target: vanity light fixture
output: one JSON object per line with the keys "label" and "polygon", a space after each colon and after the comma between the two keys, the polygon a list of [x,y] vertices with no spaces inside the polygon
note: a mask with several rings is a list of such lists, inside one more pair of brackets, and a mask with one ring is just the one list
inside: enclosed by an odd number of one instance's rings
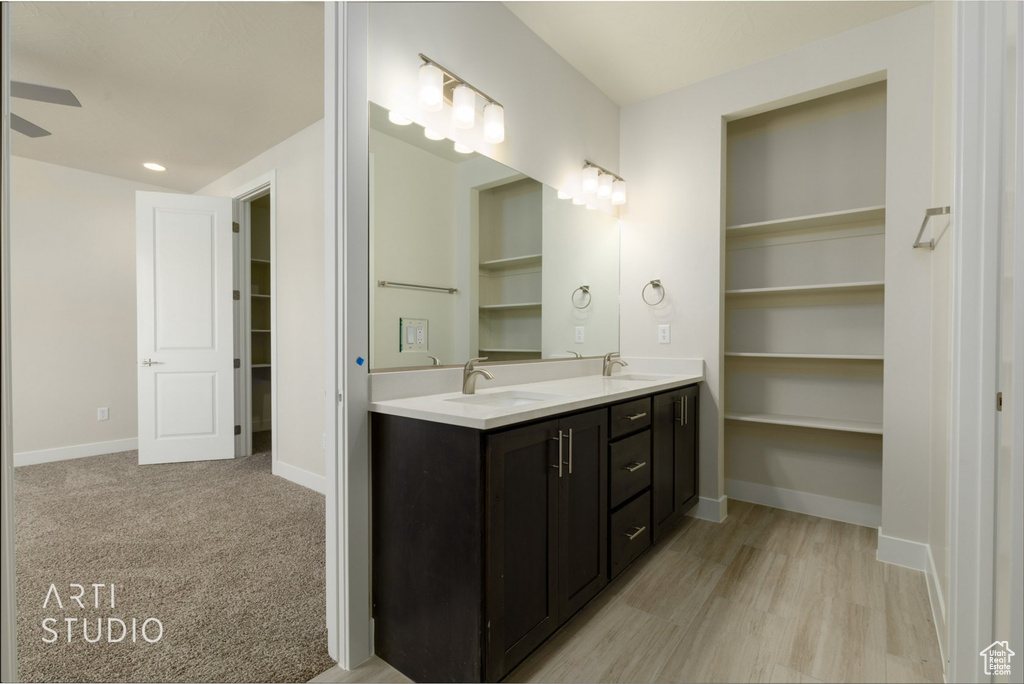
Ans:
{"label": "vanity light fixture", "polygon": [[444,101],[443,89],[444,81],[444,74],[440,68],[432,62],[428,61],[419,68],[419,106],[423,111],[432,112],[440,111],[443,107]]}
{"label": "vanity light fixture", "polygon": [[594,190],[600,198],[610,197],[612,205],[622,205],[626,203],[626,182],[619,176],[592,162],[585,160],[582,175],[584,186],[584,191],[587,192],[587,179],[591,178],[595,184]]}
{"label": "vanity light fixture", "polygon": [[593,194],[597,192],[599,183],[598,179],[599,171],[598,167],[589,165],[589,161],[581,173],[581,184],[583,193],[588,194]]}
{"label": "vanity light fixture", "polygon": [[557,198],[561,200],[571,199],[572,195],[565,190],[557,190]]}
{"label": "vanity light fixture", "polygon": [[479,89],[454,74],[425,55],[418,55],[424,63],[420,68],[420,107],[425,111],[440,111],[445,101],[450,101],[452,108],[452,124],[457,129],[473,129],[476,123],[477,95],[486,101],[483,110],[483,120],[484,126],[483,137],[486,142],[493,144],[502,143],[505,138],[504,109],[502,105]]}
{"label": "vanity light fixture", "polygon": [[454,150],[461,154],[469,154],[473,152],[473,149],[463,144],[458,142],[454,142]]}
{"label": "vanity light fixture", "polygon": [[405,117],[398,113],[394,111],[389,111],[388,116],[390,122],[396,125],[401,126],[406,126],[411,124],[412,120]]}
{"label": "vanity light fixture", "polygon": [[581,197],[573,197],[572,200],[573,205],[577,206],[582,205],[586,203],[586,200]]}
{"label": "vanity light fixture", "polygon": [[444,140],[446,136],[428,128],[424,128],[424,135],[427,139],[437,141]]}

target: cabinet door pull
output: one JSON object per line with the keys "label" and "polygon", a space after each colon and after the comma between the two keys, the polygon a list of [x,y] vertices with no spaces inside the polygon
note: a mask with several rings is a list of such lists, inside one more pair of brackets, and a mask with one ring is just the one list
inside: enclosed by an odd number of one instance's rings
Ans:
{"label": "cabinet door pull", "polygon": [[635,472],[643,467],[647,466],[647,462],[634,462],[623,467],[622,469],[630,472],[631,473]]}
{"label": "cabinet door pull", "polygon": [[630,541],[634,540],[646,530],[646,526],[641,526],[634,529],[632,533],[627,532],[623,533]]}
{"label": "cabinet door pull", "polygon": [[684,425],[688,424],[688,396],[684,394],[683,399],[683,405],[684,407],[682,415],[683,415],[683,423]]}
{"label": "cabinet door pull", "polygon": [[624,418],[630,421],[634,421],[647,416],[647,412],[641,412],[636,414],[628,416],[624,416]]}
{"label": "cabinet door pull", "polygon": [[563,434],[559,429],[558,438],[550,438],[553,440],[557,440],[558,444],[558,459],[557,464],[550,467],[558,469],[558,477],[562,479],[563,473]]}
{"label": "cabinet door pull", "polygon": [[568,471],[569,475],[572,475],[573,469],[573,430],[571,427],[568,432],[568,446],[569,450],[568,467]]}
{"label": "cabinet door pull", "polygon": [[684,415],[685,409],[684,411],[683,404],[684,398],[682,397],[674,404],[679,407],[679,411],[678,422],[681,426],[685,424],[684,419]]}

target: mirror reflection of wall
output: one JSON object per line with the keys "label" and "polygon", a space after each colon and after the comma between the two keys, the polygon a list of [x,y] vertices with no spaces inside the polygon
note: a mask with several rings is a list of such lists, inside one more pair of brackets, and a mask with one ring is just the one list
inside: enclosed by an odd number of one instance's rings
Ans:
{"label": "mirror reflection of wall", "polygon": [[618,348],[619,229],[616,217],[557,199],[557,191],[481,155],[456,153],[451,140],[428,140],[420,126],[392,124],[385,109],[370,104],[371,368],[375,370],[431,366],[435,356],[444,365],[463,364],[471,357],[484,356],[491,361],[527,360],[600,355]]}

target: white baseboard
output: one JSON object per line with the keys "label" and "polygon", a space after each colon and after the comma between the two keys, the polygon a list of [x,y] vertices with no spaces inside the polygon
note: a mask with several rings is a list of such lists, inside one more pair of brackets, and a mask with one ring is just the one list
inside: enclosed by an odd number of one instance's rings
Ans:
{"label": "white baseboard", "polygon": [[267,419],[265,420],[255,420],[251,422],[251,428],[252,432],[258,432],[270,430],[272,429],[272,420]]}
{"label": "white baseboard", "polygon": [[744,481],[728,479],[725,484],[728,497],[737,500],[867,527],[878,527],[881,521],[881,506],[860,502]]}
{"label": "white baseboard", "polygon": [[690,510],[687,515],[700,519],[717,523],[721,523],[725,520],[727,513],[727,497],[723,496],[717,499],[704,497],[699,497],[697,505]]}
{"label": "white baseboard", "polygon": [[881,527],[878,527],[878,546],[876,558],[880,561],[924,572],[928,570],[928,556],[929,552],[928,545],[923,543],[884,535]]}
{"label": "white baseboard", "polygon": [[942,662],[944,678],[947,668],[946,649],[942,635],[948,631],[945,600],[938,579],[937,571],[931,546],[927,545],[928,569],[925,574],[929,599],[933,620],[936,630],[936,636]]}
{"label": "white baseboard", "polygon": [[324,495],[326,494],[327,487],[325,476],[315,474],[292,465],[279,461],[275,460],[272,465],[272,473],[283,478]]}
{"label": "white baseboard", "polygon": [[17,453],[14,454],[14,466],[16,467],[68,460],[133,450],[138,448],[138,442],[137,437],[117,440],[61,447]]}

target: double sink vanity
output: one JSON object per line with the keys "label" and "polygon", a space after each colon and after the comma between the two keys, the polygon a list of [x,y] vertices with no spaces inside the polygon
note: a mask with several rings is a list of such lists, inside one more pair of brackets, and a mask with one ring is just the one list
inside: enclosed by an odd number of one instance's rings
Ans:
{"label": "double sink vanity", "polygon": [[[372,402],[372,580],[376,654],[415,681],[499,681],[613,580],[697,501],[698,374],[610,373],[608,377],[596,374],[460,392]],[[464,372],[463,390],[472,390],[477,377],[470,362]],[[515,365],[493,368],[495,373],[515,370]],[[605,358],[605,372],[611,372],[614,359]]]}

